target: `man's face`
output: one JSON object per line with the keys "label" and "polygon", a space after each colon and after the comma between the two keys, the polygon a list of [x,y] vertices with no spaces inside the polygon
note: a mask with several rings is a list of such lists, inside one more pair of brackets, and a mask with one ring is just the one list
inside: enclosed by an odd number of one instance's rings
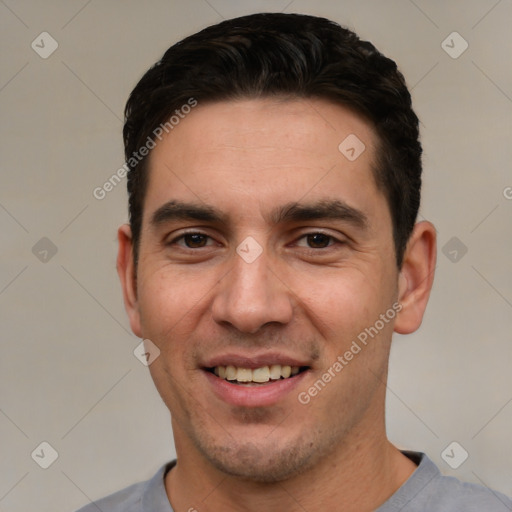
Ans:
{"label": "man's face", "polygon": [[[358,335],[374,325],[397,299],[397,278],[390,212],[384,196],[375,184],[371,169],[377,138],[368,123],[346,109],[322,100],[277,101],[268,99],[200,104],[152,151],[148,186],[145,199],[137,277],[137,301],[130,317],[136,334],[153,342],[162,353],[149,367],[155,384],[171,412],[177,449],[185,447],[226,473],[261,481],[276,481],[304,471],[335,451],[352,449],[383,427],[384,387],[393,321],[386,322],[358,353],[324,386],[306,404],[305,393],[349,350]],[[365,150],[353,162],[350,148],[343,154],[337,147],[351,134],[365,144]],[[230,381],[222,377],[227,366],[228,378],[263,380],[269,382],[249,383]],[[298,374],[277,380],[280,371],[287,376],[286,366],[301,368]]]}

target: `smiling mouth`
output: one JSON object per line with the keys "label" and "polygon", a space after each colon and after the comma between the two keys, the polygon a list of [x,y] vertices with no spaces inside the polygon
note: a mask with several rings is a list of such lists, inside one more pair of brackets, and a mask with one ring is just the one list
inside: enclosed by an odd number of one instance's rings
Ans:
{"label": "smiling mouth", "polygon": [[293,366],[274,364],[276,365],[264,366],[254,369],[232,366],[233,365],[223,366],[218,366],[205,369],[220,378],[234,384],[245,386],[263,385],[270,382],[288,379],[292,378],[301,373],[308,370],[309,366]]}

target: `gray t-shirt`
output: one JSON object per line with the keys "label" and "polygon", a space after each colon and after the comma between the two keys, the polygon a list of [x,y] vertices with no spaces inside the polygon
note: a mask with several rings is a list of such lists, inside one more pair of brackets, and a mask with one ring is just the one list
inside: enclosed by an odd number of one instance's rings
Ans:
{"label": "gray t-shirt", "polygon": [[[464,483],[453,477],[443,476],[437,467],[423,452],[402,451],[405,455],[415,462],[418,466],[408,480],[383,504],[374,512],[512,512],[512,500],[505,495],[476,484]],[[164,482],[165,474],[175,465],[175,460],[161,467],[157,473],[148,481],[135,484],[127,488],[82,508],[78,512],[173,512],[165,491]]]}

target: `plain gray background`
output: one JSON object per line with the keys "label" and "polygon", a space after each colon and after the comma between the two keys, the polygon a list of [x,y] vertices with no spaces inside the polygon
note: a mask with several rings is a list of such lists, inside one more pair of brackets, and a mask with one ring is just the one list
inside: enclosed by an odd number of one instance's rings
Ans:
{"label": "plain gray background", "polygon": [[[132,353],[140,341],[130,331],[115,270],[116,228],[127,219],[125,181],[98,201],[92,193],[123,165],[121,129],[126,97],[144,72],[178,39],[225,18],[261,11],[301,12],[325,16],[351,28],[397,62],[412,90],[414,106],[421,120],[424,151],[424,189],[421,216],[435,222],[439,237],[437,276],[424,323],[415,335],[395,337],[390,370],[387,416],[389,437],[400,447],[428,452],[444,473],[512,494],[512,383],[510,378],[512,298],[512,210],[511,135],[512,83],[510,71],[512,6],[510,0],[452,1],[391,0],[385,1],[254,1],[214,0],[166,1],[26,1],[0,0],[1,54],[0,102],[2,110],[0,212],[1,251],[0,286],[1,347],[0,370],[1,389],[0,410],[1,455],[0,508],[1,512],[65,512],[136,481],[149,478],[161,464],[174,457],[169,415],[152,384],[148,370]],[[454,440],[469,454],[468,459],[455,470],[440,455]],[[39,443],[48,442],[59,456],[46,470],[38,465],[51,460],[51,449]],[[50,56],[52,41],[41,32],[48,32],[59,46]],[[457,444],[451,459],[460,459],[462,452]]]}

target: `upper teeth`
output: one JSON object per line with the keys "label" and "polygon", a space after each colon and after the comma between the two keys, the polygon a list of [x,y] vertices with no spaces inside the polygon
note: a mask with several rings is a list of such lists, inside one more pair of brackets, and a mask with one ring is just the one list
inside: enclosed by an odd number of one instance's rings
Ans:
{"label": "upper teeth", "polygon": [[252,369],[232,366],[233,365],[223,366],[218,366],[214,368],[214,373],[219,377],[226,380],[246,383],[249,382],[264,383],[270,380],[277,380],[281,378],[286,378],[298,374],[301,369],[297,366],[281,365],[277,365],[264,366],[256,369]]}

